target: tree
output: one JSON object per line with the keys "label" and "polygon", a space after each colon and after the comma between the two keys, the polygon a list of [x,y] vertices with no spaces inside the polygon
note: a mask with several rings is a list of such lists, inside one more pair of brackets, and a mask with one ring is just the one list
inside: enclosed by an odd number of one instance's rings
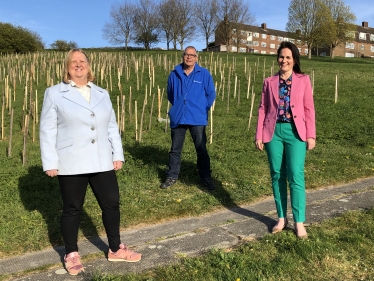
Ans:
{"label": "tree", "polygon": [[326,7],[321,0],[291,0],[289,8],[288,20],[286,30],[290,33],[290,37],[300,40],[308,46],[308,58],[311,59],[311,50],[313,46],[317,46],[325,40],[322,37],[323,33],[320,32],[323,30],[324,19],[325,21],[328,17]]}
{"label": "tree", "polygon": [[177,36],[177,40],[180,46],[180,49],[183,50],[184,48],[184,42],[189,41],[192,37],[194,35],[195,27],[193,20],[192,21],[193,15],[193,6],[191,1],[177,0],[177,5],[179,8],[176,16],[177,20],[175,23],[175,27],[176,27],[175,31]]}
{"label": "tree", "polygon": [[[233,32],[235,32],[244,24],[249,25],[254,22],[254,17],[250,13],[249,8],[249,4],[246,0],[242,1],[238,0],[223,0],[219,2],[218,12],[217,14],[221,22],[217,29],[216,36],[220,39],[225,42],[227,48],[227,52],[230,52],[230,44],[232,37]],[[236,40],[236,45],[240,44],[240,40]]]}
{"label": "tree", "polygon": [[35,32],[23,27],[17,26],[7,23],[0,23],[0,53],[23,53],[39,51],[44,49],[44,43],[41,38],[39,34]]}
{"label": "tree", "polygon": [[78,46],[76,42],[72,41],[69,42],[64,40],[56,40],[50,45],[52,49],[59,51],[69,51],[71,49],[78,48]]}
{"label": "tree", "polygon": [[349,33],[356,30],[356,25],[354,24],[356,20],[356,16],[351,12],[350,7],[345,5],[343,1],[339,0],[324,0],[327,7],[329,11],[331,16],[332,26],[331,25],[332,30],[330,38],[326,42],[330,48],[331,52],[330,53],[331,58],[334,58],[334,49],[339,45],[348,41],[353,40]]}
{"label": "tree", "polygon": [[[170,42],[172,41],[173,35],[173,26],[176,21],[176,11],[178,7],[177,8],[176,1],[174,0],[162,0],[159,5],[158,8],[159,18],[159,22],[160,30],[161,30],[166,41],[168,51],[170,48]],[[177,46],[174,46],[174,50],[175,48]]]}
{"label": "tree", "polygon": [[139,5],[135,11],[134,20],[135,38],[135,42],[140,45],[142,44],[146,50],[151,49],[151,44],[158,42],[158,35],[157,30],[159,26],[157,14],[157,8],[153,0],[140,0]]}
{"label": "tree", "polygon": [[131,3],[124,2],[121,6],[121,4],[113,5],[110,13],[111,21],[106,23],[105,24],[102,30],[103,34],[103,38],[109,42],[114,45],[119,45],[124,44],[127,51],[128,45],[131,41],[134,28],[134,14],[136,10],[136,5]]}
{"label": "tree", "polygon": [[218,7],[218,0],[202,0],[195,3],[194,10],[196,21],[196,25],[198,29],[203,35],[205,39],[206,44],[206,48],[208,48],[209,41],[213,36],[219,22],[219,18],[217,17]]}

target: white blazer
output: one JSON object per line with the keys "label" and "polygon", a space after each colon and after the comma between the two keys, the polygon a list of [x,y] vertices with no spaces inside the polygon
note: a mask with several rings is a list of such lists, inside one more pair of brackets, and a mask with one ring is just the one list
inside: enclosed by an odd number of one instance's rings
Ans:
{"label": "white blazer", "polygon": [[68,84],[61,83],[46,89],[43,104],[40,120],[40,143],[42,163],[44,171],[58,169],[58,175],[68,175],[92,173],[113,170],[113,161],[124,161],[124,157],[122,143],[115,115],[109,95],[107,91],[91,83],[91,95],[90,104],[86,101],[77,89]]}

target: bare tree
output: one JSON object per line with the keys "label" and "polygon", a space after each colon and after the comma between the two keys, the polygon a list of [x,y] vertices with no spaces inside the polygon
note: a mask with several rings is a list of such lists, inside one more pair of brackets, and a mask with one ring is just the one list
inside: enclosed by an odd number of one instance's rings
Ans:
{"label": "bare tree", "polygon": [[219,22],[219,18],[217,17],[218,7],[218,0],[202,0],[198,2],[195,2],[194,11],[195,16],[196,20],[196,26],[198,30],[202,33],[205,39],[206,43],[206,48],[208,48],[209,41],[214,35],[214,33],[217,27]]}
{"label": "bare tree", "polygon": [[177,40],[180,46],[180,49],[183,50],[184,48],[184,43],[190,41],[193,35],[194,35],[195,27],[193,20],[193,5],[191,1],[177,0],[178,5],[179,9],[177,15],[176,27],[178,28],[176,29],[177,35]]}
{"label": "bare tree", "polygon": [[166,41],[168,51],[170,48],[170,42],[172,41],[173,35],[173,25],[177,19],[176,18],[176,12],[178,7],[176,5],[176,1],[174,0],[162,0],[159,5],[158,8],[159,18],[159,22],[160,28]]}
{"label": "bare tree", "polygon": [[331,36],[327,42],[331,50],[330,54],[331,58],[334,58],[334,49],[339,45],[348,41],[353,41],[351,40],[355,38],[352,38],[349,33],[356,30],[355,20],[356,22],[356,17],[352,11],[351,13],[350,7],[346,5],[342,0],[324,0],[326,5],[330,12],[333,24],[332,29],[333,31]]}
{"label": "bare tree", "polygon": [[128,45],[131,41],[132,37],[132,33],[134,28],[134,14],[136,9],[136,5],[132,3],[127,3],[126,1],[122,4],[116,4],[111,7],[110,17],[112,21],[105,23],[105,24],[102,30],[103,34],[103,38],[109,42],[114,45],[119,45],[124,44],[127,51]]}
{"label": "bare tree", "polygon": [[158,42],[158,28],[159,26],[157,12],[157,6],[153,0],[140,0],[137,8],[135,12],[134,20],[135,40],[136,44],[142,44],[145,49],[149,50],[152,44]]}
{"label": "bare tree", "polygon": [[329,17],[326,14],[325,4],[320,0],[291,0],[289,8],[288,20],[287,24],[286,29],[290,34],[290,36],[302,41],[308,46],[308,58],[311,59],[311,51],[312,47],[316,46],[322,41],[321,36],[323,35],[321,32],[323,29],[324,20]]}
{"label": "bare tree", "polygon": [[[217,28],[216,36],[225,43],[227,48],[227,52],[230,52],[230,48],[234,32],[240,28],[244,24],[249,25],[254,22],[254,18],[251,14],[249,8],[249,2],[246,0],[242,1],[238,0],[223,0],[219,2],[219,8],[217,14],[221,22]],[[239,39],[238,41],[235,35],[236,44],[240,44]]]}

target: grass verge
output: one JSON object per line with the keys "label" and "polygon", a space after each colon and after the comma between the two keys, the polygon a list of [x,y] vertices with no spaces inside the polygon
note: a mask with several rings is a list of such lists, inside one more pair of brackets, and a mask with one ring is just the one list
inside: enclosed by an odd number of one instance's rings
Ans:
{"label": "grass verge", "polygon": [[295,280],[374,280],[374,243],[373,239],[374,233],[374,209],[362,211],[350,211],[339,217],[328,220],[320,224],[314,224],[308,228],[310,240],[298,240],[292,231],[287,231],[274,235],[267,235],[256,241],[248,242],[231,249],[219,250],[212,250],[205,255],[199,257],[182,259],[180,263],[170,266],[160,267],[151,271],[140,274],[133,274],[121,276],[109,275],[96,275],[93,280],[98,281],[112,281],[116,280],[131,281],[167,281],[172,280],[197,281],[201,280],[208,281],[238,281],[265,280],[270,281]]}

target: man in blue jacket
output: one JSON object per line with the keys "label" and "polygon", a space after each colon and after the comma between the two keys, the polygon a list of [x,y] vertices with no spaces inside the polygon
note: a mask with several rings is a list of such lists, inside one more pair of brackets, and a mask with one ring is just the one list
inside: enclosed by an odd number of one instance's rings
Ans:
{"label": "man in blue jacket", "polygon": [[213,78],[207,69],[203,68],[197,64],[198,57],[196,48],[192,46],[188,46],[183,53],[183,63],[176,66],[169,76],[167,89],[168,99],[172,106],[169,112],[172,144],[169,154],[169,168],[166,174],[166,181],[159,186],[165,190],[176,183],[180,171],[181,161],[181,154],[187,129],[189,130],[194,143],[197,155],[197,167],[202,183],[207,190],[214,190],[215,186],[211,179],[210,158],[207,151],[206,144],[207,139],[205,129],[208,122],[208,113],[214,101],[216,96]]}

